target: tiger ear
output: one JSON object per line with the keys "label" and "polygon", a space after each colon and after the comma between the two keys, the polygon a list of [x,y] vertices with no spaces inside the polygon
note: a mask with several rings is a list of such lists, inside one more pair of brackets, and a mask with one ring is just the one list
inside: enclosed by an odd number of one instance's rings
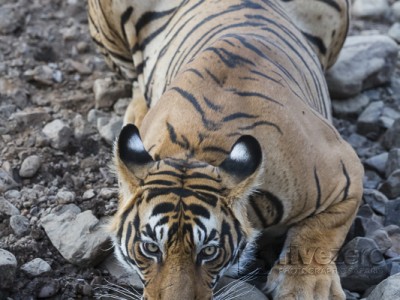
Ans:
{"label": "tiger ear", "polygon": [[154,161],[150,155],[145,148],[139,133],[138,128],[132,124],[128,124],[124,126],[119,135],[116,146],[116,157],[120,159],[122,162],[135,177],[142,178],[145,173]]}
{"label": "tiger ear", "polygon": [[233,184],[239,184],[252,176],[260,166],[262,162],[262,150],[260,145],[258,141],[253,137],[249,135],[244,135],[239,138],[232,147],[230,152],[226,159],[219,165],[219,169],[226,173],[230,177]]}

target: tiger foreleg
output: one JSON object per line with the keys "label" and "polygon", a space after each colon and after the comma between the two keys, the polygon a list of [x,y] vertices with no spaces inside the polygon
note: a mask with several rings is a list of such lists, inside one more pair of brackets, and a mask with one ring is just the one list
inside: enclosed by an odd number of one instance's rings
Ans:
{"label": "tiger foreleg", "polygon": [[343,242],[352,222],[362,196],[353,198],[347,199],[339,203],[333,205],[323,212],[308,218],[297,224],[289,230],[285,245],[279,260],[272,269],[268,277],[265,291],[272,295],[273,299],[286,300],[292,299],[303,300],[326,300],[330,299],[340,300],[345,299],[345,295],[340,284],[340,280],[335,263],[337,253]]}
{"label": "tiger foreleg", "polygon": [[133,90],[133,94],[132,99],[129,104],[125,113],[124,118],[124,125],[130,123],[134,124],[136,127],[140,128],[142,121],[148,110],[148,107],[144,96],[140,89],[138,87],[134,87]]}

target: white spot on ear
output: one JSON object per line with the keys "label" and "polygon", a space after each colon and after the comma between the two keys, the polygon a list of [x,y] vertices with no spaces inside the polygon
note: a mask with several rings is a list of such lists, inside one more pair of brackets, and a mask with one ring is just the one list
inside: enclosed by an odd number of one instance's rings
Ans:
{"label": "white spot on ear", "polygon": [[146,151],[144,147],[143,143],[138,135],[135,134],[129,139],[127,147],[135,152],[144,152]]}
{"label": "white spot on ear", "polygon": [[242,143],[238,143],[240,144],[235,145],[230,154],[230,158],[235,161],[244,162],[248,161],[250,158],[250,156],[247,147]]}

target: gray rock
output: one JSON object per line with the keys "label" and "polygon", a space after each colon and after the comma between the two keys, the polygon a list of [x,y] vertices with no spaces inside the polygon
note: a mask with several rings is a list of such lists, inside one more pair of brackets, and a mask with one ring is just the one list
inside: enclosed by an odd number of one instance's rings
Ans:
{"label": "gray rock", "polygon": [[392,12],[394,16],[396,19],[396,20],[400,21],[400,2],[398,1],[396,1],[396,3],[395,1],[391,7]]}
{"label": "gray rock", "polygon": [[262,293],[259,289],[249,283],[246,282],[239,279],[235,279],[225,276],[220,279],[215,289],[216,293],[218,299],[223,299],[228,298],[226,299],[245,300],[264,300],[262,299],[268,300],[267,296]]}
{"label": "gray rock", "polygon": [[399,286],[400,278],[400,274],[396,274],[392,276],[391,276],[379,284],[377,286],[367,298],[366,300],[389,300],[400,299],[400,284]]}
{"label": "gray rock", "polygon": [[127,271],[116,258],[114,254],[110,254],[98,267],[103,270],[107,270],[117,281],[118,284],[130,285],[135,289],[142,290],[143,286],[142,282],[139,276],[133,269],[131,273]]}
{"label": "gray rock", "polygon": [[30,229],[29,224],[30,226],[29,221],[25,216],[19,215],[12,215],[10,219],[10,225],[14,232],[16,236],[23,236],[29,233]]}
{"label": "gray rock", "polygon": [[400,43],[400,23],[394,23],[390,28],[388,32],[388,35],[392,38],[398,43]]}
{"label": "gray rock", "polygon": [[354,97],[347,99],[337,100],[333,99],[332,102],[332,106],[335,117],[336,116],[339,118],[351,119],[355,117],[358,117],[361,113],[368,105],[370,101],[370,100],[365,94],[361,94]]}
{"label": "gray rock", "polygon": [[17,266],[17,261],[14,255],[11,253],[3,249],[0,249],[0,288],[3,289],[12,288],[15,277]]}
{"label": "gray rock", "polygon": [[399,119],[395,120],[392,126],[388,129],[384,135],[382,143],[385,148],[387,149],[400,148],[400,117]]}
{"label": "gray rock", "polygon": [[106,118],[110,119],[110,114],[107,113],[99,110],[93,109],[91,109],[88,113],[87,118],[88,122],[93,125],[97,125],[97,122],[99,118]]}
{"label": "gray rock", "polygon": [[388,11],[389,7],[387,0],[355,0],[355,1],[352,7],[352,12],[354,16],[362,18],[378,19],[384,16],[387,11]]}
{"label": "gray rock", "polygon": [[112,107],[117,100],[121,98],[132,97],[132,85],[126,81],[114,80],[111,78],[107,78],[105,79],[96,79],[94,83],[93,89],[95,97],[95,103],[96,109],[103,108],[108,108]]}
{"label": "gray rock", "polygon": [[24,14],[21,8],[15,5],[1,5],[0,8],[0,34],[10,34],[14,32],[23,26],[23,18]]}
{"label": "gray rock", "polygon": [[14,113],[11,117],[11,118],[16,120],[20,125],[27,126],[34,126],[41,125],[45,122],[49,121],[51,117],[47,110],[43,108],[39,107],[31,108],[30,106],[29,109],[28,109]]}
{"label": "gray rock", "polygon": [[398,170],[395,170],[379,188],[380,191],[386,195],[389,199],[393,199],[400,196],[400,169],[396,169]]}
{"label": "gray rock", "polygon": [[389,225],[383,228],[383,230],[385,230],[391,240],[392,244],[391,248],[386,251],[385,254],[386,256],[396,258],[400,257],[400,227],[396,225]]}
{"label": "gray rock", "polygon": [[68,145],[71,139],[72,133],[72,131],[69,126],[62,121],[62,120],[57,119],[47,124],[46,124],[42,131],[46,136],[50,139],[51,145],[53,148],[61,150],[65,149]]}
{"label": "gray rock", "polygon": [[36,155],[32,155],[24,159],[24,160],[19,171],[19,175],[22,177],[28,178],[32,177],[36,174],[39,169],[41,165],[41,161],[40,157]]}
{"label": "gray rock", "polygon": [[114,188],[102,188],[100,191],[99,195],[102,199],[109,200],[118,196],[118,189]]}
{"label": "gray rock", "polygon": [[[21,197],[21,193],[17,190],[11,190],[7,191],[4,195],[6,199],[16,199]],[[1,212],[1,208],[0,210]]]}
{"label": "gray rock", "polygon": [[378,155],[371,157],[364,161],[364,165],[376,171],[381,174],[385,174],[386,166],[388,158],[388,154],[389,153],[385,152]]}
{"label": "gray rock", "polygon": [[400,169],[400,148],[395,148],[390,151],[388,155],[388,158],[386,166],[386,177],[389,177],[396,169]]}
{"label": "gray rock", "polygon": [[90,190],[85,191],[83,195],[82,194],[82,199],[85,200],[92,199],[95,195],[94,190],[92,189],[88,189]]}
{"label": "gray rock", "polygon": [[5,105],[1,105],[0,108],[0,117],[4,119],[8,119],[16,110],[17,108],[16,106],[12,104],[8,105],[7,104]]}
{"label": "gray rock", "polygon": [[79,73],[83,75],[88,75],[92,73],[92,68],[83,63],[82,63],[78,61],[69,59],[67,61],[71,67],[77,71]]}
{"label": "gray rock", "polygon": [[387,202],[386,205],[386,212],[385,225],[395,225],[400,226],[400,199],[396,200],[392,200]]}
{"label": "gray rock", "polygon": [[387,259],[386,262],[390,271],[390,276],[400,273],[400,256],[396,258]]}
{"label": "gray rock", "polygon": [[120,98],[122,99],[118,99],[116,103],[115,103],[113,107],[114,111],[117,115],[122,116],[124,115],[128,106],[132,99],[130,98]]}
{"label": "gray rock", "polygon": [[365,170],[365,173],[363,182],[364,188],[371,189],[376,189],[379,185],[382,180],[380,176],[375,172],[370,170]]}
{"label": "gray rock", "polygon": [[0,197],[0,220],[7,218],[11,216],[18,215],[20,214],[20,211],[12,204],[8,201],[2,197]]}
{"label": "gray rock", "polygon": [[43,286],[42,286],[37,296],[39,299],[44,298],[49,298],[55,296],[58,291],[60,287],[57,281],[56,280],[52,280]]}
{"label": "gray rock", "polygon": [[376,139],[383,133],[385,128],[382,125],[381,118],[383,110],[384,104],[381,100],[376,102],[373,102],[369,104],[367,108],[362,112],[357,121],[357,133],[361,134],[371,139]]}
{"label": "gray rock", "polygon": [[59,191],[56,195],[56,199],[57,203],[61,204],[65,204],[72,203],[76,200],[75,199],[76,196],[74,192],[66,191]]}
{"label": "gray rock", "polygon": [[352,36],[348,37],[336,63],[331,69],[327,71],[326,78],[331,96],[335,99],[342,99],[351,97],[357,95],[363,90],[375,87],[390,81],[391,76],[395,68],[398,52],[398,46],[390,37],[382,35],[375,35],[373,36]]}
{"label": "gray rock", "polygon": [[122,118],[118,117],[112,117],[109,121],[105,126],[100,127],[99,132],[102,137],[108,144],[112,145],[121,130],[123,123]]}
{"label": "gray rock", "polygon": [[33,69],[28,70],[24,72],[24,76],[27,80],[31,82],[36,83],[39,85],[47,86],[51,86],[53,85],[56,78],[53,77],[54,72],[52,68],[50,66],[46,65],[39,65],[41,66],[37,66]]}
{"label": "gray rock", "polygon": [[0,168],[0,193],[3,193],[7,191],[15,188],[19,186],[18,185],[14,180],[9,173],[4,170],[5,169]]}
{"label": "gray rock", "polygon": [[21,270],[28,275],[34,277],[36,277],[49,272],[52,270],[50,265],[47,262],[40,258],[36,258],[31,261],[21,266]]}
{"label": "gray rock", "polygon": [[387,232],[383,229],[379,229],[368,235],[366,237],[373,239],[376,243],[381,253],[385,253],[386,251],[392,247],[392,241],[389,236]]}
{"label": "gray rock", "polygon": [[78,114],[73,118],[74,137],[79,140],[85,138],[94,134],[95,132],[95,128],[82,117],[82,115]]}
{"label": "gray rock", "polygon": [[366,146],[368,143],[369,142],[368,139],[363,136],[356,133],[353,133],[348,137],[347,142],[349,142],[350,143],[352,147],[356,149],[359,148]]}
{"label": "gray rock", "polygon": [[361,297],[360,296],[359,294],[354,292],[350,292],[349,290],[344,289],[345,294],[346,298],[346,300],[357,300]]}
{"label": "gray rock", "polygon": [[383,256],[374,240],[363,237],[356,237],[344,246],[341,251],[337,263],[337,267],[343,288],[358,292],[362,292],[372,285],[377,284],[388,276],[389,272]]}
{"label": "gray rock", "polygon": [[382,193],[377,190],[373,189],[364,189],[363,198],[366,203],[377,213],[384,216],[386,208],[386,204],[388,201],[387,197]]}
{"label": "gray rock", "polygon": [[372,216],[365,217],[363,216],[357,216],[354,223],[356,228],[355,228],[357,237],[358,236],[364,236],[369,235],[378,230],[384,227],[383,226],[383,225],[378,222],[379,221],[374,220]]}
{"label": "gray rock", "polygon": [[382,111],[381,121],[384,128],[388,129],[392,127],[395,121],[395,120],[400,118],[400,112],[387,106],[385,106]]}
{"label": "gray rock", "polygon": [[69,205],[68,207],[54,212],[48,215],[42,219],[42,226],[53,244],[66,260],[80,267],[84,266],[95,265],[101,261],[110,253],[111,249],[108,234],[103,230],[105,220],[100,221],[94,216],[90,210],[78,213],[75,205]]}

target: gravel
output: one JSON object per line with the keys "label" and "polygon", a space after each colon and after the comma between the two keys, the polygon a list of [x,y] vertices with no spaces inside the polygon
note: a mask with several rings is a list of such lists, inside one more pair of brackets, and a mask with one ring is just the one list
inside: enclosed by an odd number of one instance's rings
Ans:
{"label": "gravel", "polygon": [[[131,85],[109,71],[88,34],[85,1],[63,0],[14,1],[10,4],[0,0],[0,269],[0,298],[23,299],[49,298],[56,299],[89,299],[112,292],[107,286],[108,282],[129,289],[129,279],[138,290],[143,287],[137,275],[128,273],[117,264],[110,252],[110,241],[100,228],[115,211],[118,203],[117,182],[109,167],[112,157],[112,144],[121,127],[123,113],[130,101]],[[363,203],[347,237],[340,257],[346,257],[346,251],[370,251],[356,256],[360,259],[378,258],[377,265],[370,260],[350,264],[342,263],[340,270],[348,299],[390,300],[399,298],[400,246],[400,193],[400,66],[398,56],[397,33],[400,20],[400,3],[392,1],[356,0],[352,12],[360,17],[353,18],[350,37],[337,63],[326,75],[333,100],[334,124],[341,134],[355,149],[366,169]],[[242,285],[244,291],[251,292],[241,297],[248,299],[264,299],[257,289],[251,285],[263,283],[264,276]],[[225,277],[220,285],[227,286],[233,279]]]}

